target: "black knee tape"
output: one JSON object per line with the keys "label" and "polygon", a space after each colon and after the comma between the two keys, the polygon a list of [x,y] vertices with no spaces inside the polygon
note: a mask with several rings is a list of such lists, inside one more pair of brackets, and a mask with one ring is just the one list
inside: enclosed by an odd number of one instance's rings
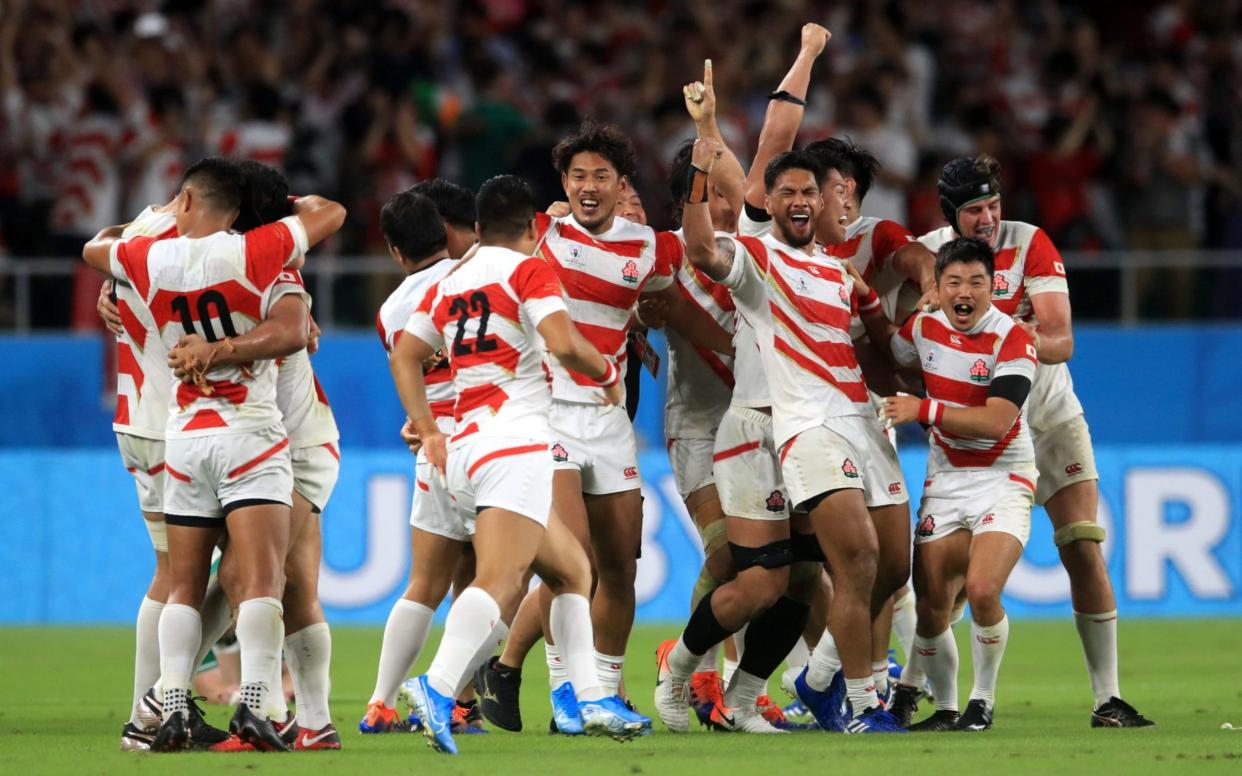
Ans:
{"label": "black knee tape", "polygon": [[756,677],[766,678],[772,675],[802,635],[809,613],[809,606],[783,595],[776,603],[753,620],[747,629],[743,653],[739,668]]}
{"label": "black knee tape", "polygon": [[827,560],[815,534],[809,534],[795,533],[791,538],[791,546],[792,558],[794,562],[804,562],[821,563]]}
{"label": "black knee tape", "polygon": [[735,564],[736,570],[739,574],[746,569],[758,566],[767,569],[776,569],[789,566],[793,560],[791,548],[791,543],[789,539],[782,539],[757,548],[747,547],[729,542],[729,548]]}

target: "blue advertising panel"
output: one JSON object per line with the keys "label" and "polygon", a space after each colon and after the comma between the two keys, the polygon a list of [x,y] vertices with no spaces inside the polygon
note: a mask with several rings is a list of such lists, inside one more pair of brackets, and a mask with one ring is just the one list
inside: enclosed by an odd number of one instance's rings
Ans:
{"label": "blue advertising panel", "polygon": [[[131,482],[114,449],[90,449],[11,449],[0,452],[0,523],[6,540],[0,546],[0,623],[131,622],[154,565]],[[1242,445],[1196,446],[1105,446],[1096,451],[1102,479],[1100,518],[1109,530],[1104,549],[1123,616],[1242,616]],[[335,623],[383,623],[391,604],[404,588],[409,566],[408,515],[412,493],[411,458],[406,452],[344,447],[340,481],[324,516],[324,565],[320,591],[329,619]],[[696,531],[680,502],[663,452],[646,452],[640,461],[644,480],[644,542],[637,583],[638,618],[645,621],[682,621],[702,557]],[[1046,518],[1037,510],[1027,551],[1010,581],[1006,602],[1012,617],[1065,616],[1070,612],[1068,581],[1057,560]],[[925,462],[923,450],[903,451],[902,460],[916,502]]]}

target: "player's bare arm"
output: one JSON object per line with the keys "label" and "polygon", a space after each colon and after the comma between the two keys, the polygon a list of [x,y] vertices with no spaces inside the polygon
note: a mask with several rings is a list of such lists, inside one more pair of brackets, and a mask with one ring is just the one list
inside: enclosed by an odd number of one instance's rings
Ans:
{"label": "player's bare arm", "polygon": [[858,300],[858,314],[865,327],[868,337],[873,345],[888,358],[892,361],[891,338],[900,330],[885,315],[879,300],[852,262],[846,261],[842,263],[853,280],[853,288]]}
{"label": "player's bare arm", "polygon": [[710,59],[704,61],[703,80],[686,85],[682,90],[688,114],[695,123],[697,136],[716,140],[723,147],[723,154],[713,170],[710,182],[719,189],[722,196],[728,201],[733,213],[741,213],[745,191],[746,174],[734,153],[729,149],[722,136],[716,118],[716,99],[712,64]]}
{"label": "player's bare arm", "polygon": [[118,335],[123,334],[123,325],[120,315],[119,307],[113,303],[112,296],[115,285],[115,280],[107,277],[102,284],[97,304],[97,312],[108,330],[112,333]]}
{"label": "player's bare arm", "polygon": [[304,299],[294,295],[285,295],[273,305],[266,319],[250,332],[210,343],[197,334],[186,335],[168,354],[168,364],[184,382],[192,382],[200,373],[193,365],[203,364],[220,366],[249,364],[256,361],[283,358],[306,348],[309,340],[310,322],[309,308]]}
{"label": "player's bare arm", "polygon": [[567,312],[558,311],[545,316],[536,328],[544,340],[545,346],[558,360],[565,367],[595,380],[603,390],[608,404],[615,405],[623,402],[623,388],[617,367],[600,353],[578,330]]}
{"label": "player's bare arm", "polygon": [[301,221],[307,235],[308,246],[313,247],[339,230],[343,224],[346,216],[346,209],[341,204],[317,195],[307,195],[294,201],[293,212]]}
{"label": "player's bare arm", "polygon": [[436,424],[427,399],[423,368],[423,363],[436,352],[433,347],[415,335],[408,334],[397,339],[389,360],[390,370],[400,399],[408,419],[407,423],[420,440],[428,460],[444,476],[446,461],[446,439]]}
{"label": "player's bare arm", "polygon": [[832,34],[825,28],[815,23],[806,23],[802,29],[800,50],[793,64],[779,85],[775,97],[770,100],[755,155],[746,181],[745,202],[755,208],[764,208],[765,187],[763,180],[764,171],[773,157],[792,148],[803,116],[812,67],[830,39]]}
{"label": "player's bare arm", "polygon": [[1068,294],[1049,292],[1029,296],[1033,313],[1039,323],[1037,327],[1025,321],[1019,321],[1019,325],[1030,334],[1035,343],[1039,361],[1046,364],[1054,364],[1067,362],[1072,358],[1074,345],[1071,318],[1071,307]]}
{"label": "player's bare arm", "polygon": [[935,254],[916,240],[907,243],[893,253],[891,260],[895,269],[912,282],[917,284],[923,295],[915,309],[923,309],[928,305],[936,306],[938,297],[934,272]]}
{"label": "player's bare arm", "polygon": [[83,260],[94,269],[106,275],[111,275],[110,256],[113,245],[122,240],[122,235],[125,225],[115,225],[103,229],[94,237],[84,245],[82,253]]}
{"label": "player's bare arm", "polygon": [[732,337],[710,315],[695,305],[689,303],[672,285],[659,291],[651,293],[643,297],[656,299],[663,303],[663,322],[693,345],[728,355],[733,354]]}
{"label": "player's bare arm", "polygon": [[720,281],[728,276],[733,266],[734,244],[731,239],[717,236],[713,227],[707,201],[707,190],[708,180],[714,163],[721,153],[719,144],[714,140],[702,138],[696,141],[693,151],[691,173],[693,177],[689,197],[683,211],[683,227],[686,244],[686,253],[692,263],[714,280]]}
{"label": "player's bare arm", "polygon": [[[985,406],[960,408],[945,407],[937,401],[902,395],[884,398],[884,416],[894,424],[913,422],[928,423],[957,436],[979,439],[1000,440],[1010,430],[1020,411],[1020,407],[1008,399],[989,395]],[[1021,378],[1025,382],[1029,391],[1029,381]]]}

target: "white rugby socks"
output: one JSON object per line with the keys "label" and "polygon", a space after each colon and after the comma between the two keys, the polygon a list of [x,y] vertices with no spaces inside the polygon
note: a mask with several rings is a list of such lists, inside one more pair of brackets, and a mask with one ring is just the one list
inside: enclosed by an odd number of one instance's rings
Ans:
{"label": "white rugby socks", "polygon": [[[950,627],[938,636],[927,638],[916,635],[914,646],[916,660],[923,669],[930,680],[935,696],[935,709],[959,710],[957,680],[959,661],[958,649]],[[908,672],[903,677],[903,683],[912,683]],[[916,687],[922,688],[921,681]]]}
{"label": "white rugby socks", "polygon": [[160,618],[158,630],[159,634],[161,671],[163,690],[163,719],[167,720],[175,713],[187,714],[190,687],[195,665],[194,656],[201,638],[201,619],[199,613],[192,607],[182,604],[168,604],[164,608]]}
{"label": "white rugby socks", "polygon": [[695,673],[705,673],[718,672],[719,668],[719,657],[722,645],[718,643],[707,650],[701,658],[695,670]]}
{"label": "white rugby socks", "polygon": [[744,670],[738,669],[734,673],[724,694],[724,701],[727,708],[744,710],[747,714],[755,712],[755,705],[759,697],[767,693],[767,679],[753,675]]}
{"label": "white rugby socks", "polygon": [[490,644],[490,637],[500,619],[500,609],[496,601],[483,589],[471,586],[462,591],[450,609],[445,626],[445,632],[427,675],[430,686],[438,693],[447,697],[455,696],[458,685],[468,673],[472,662],[481,649]]}
{"label": "white rugby socks", "polygon": [[1009,623],[1006,615],[996,625],[984,626],[972,622],[972,660],[974,668],[974,683],[970,696],[970,700],[981,699],[987,703],[989,709],[993,708],[997,678],[1009,635]]}
{"label": "white rugby socks", "polygon": [[846,678],[845,683],[848,699],[852,708],[852,717],[857,718],[869,709],[878,708],[879,703],[874,682],[870,676],[854,679]]}
{"label": "white rugby socks", "polygon": [[908,663],[911,659],[917,619],[916,602],[912,588],[907,587],[905,594],[894,602],[893,610],[892,629],[893,635],[897,641],[904,661]]}
{"label": "white rugby socks", "polygon": [[1105,703],[1112,697],[1120,697],[1118,675],[1117,642],[1116,629],[1118,612],[1112,611],[1095,614],[1075,612],[1075,621],[1082,645],[1094,697],[1094,704],[1096,708]]}
{"label": "white rugby socks", "polygon": [[874,661],[871,668],[872,674],[872,678],[877,694],[884,695],[888,694],[889,684],[888,663],[886,659],[883,661]]}
{"label": "white rugby socks", "polygon": [[806,642],[805,637],[800,637],[795,644],[789,653],[786,659],[787,665],[792,668],[800,668],[804,667],[809,663],[811,651]]}
{"label": "white rugby socks", "polygon": [[553,679],[552,687],[556,688],[567,679],[572,684],[578,701],[593,701],[602,699],[607,695],[597,675],[593,649],[593,632],[588,601],[584,596],[575,594],[564,594],[554,597],[551,603],[550,626],[563,669],[564,679]]}
{"label": "white rugby socks", "polygon": [[[570,681],[565,662],[561,656],[558,646],[545,638],[544,646],[546,662],[549,674],[549,684],[551,688],[555,689],[565,682]],[[553,634],[552,639],[557,638]]]}
{"label": "white rugby socks", "polygon": [[497,619],[496,623],[486,640],[473,655],[465,673],[459,681],[454,691],[454,698],[459,697],[467,685],[474,679],[474,671],[498,650],[503,643],[509,632],[509,626],[500,619]]}
{"label": "white rugby socks", "polygon": [[[321,730],[331,723],[329,708],[331,641],[329,626],[325,621],[305,627],[285,639],[286,654],[294,684],[297,720],[298,726],[314,731]],[[275,692],[284,697],[278,685]]]}
{"label": "white rugby socks", "polygon": [[241,657],[241,701],[257,716],[266,710],[266,695],[271,692],[284,692],[279,685],[272,687],[273,677],[280,674],[281,655],[284,638],[283,607],[280,601],[271,597],[259,597],[243,601],[239,606],[236,631]]}
{"label": "white rugby socks", "polygon": [[434,613],[432,609],[422,604],[402,597],[394,605],[387,620],[382,643],[375,688],[369,702],[381,701],[389,708],[395,707],[397,693],[400,685],[408,676],[426,642]]}
{"label": "white rugby socks", "polygon": [[[594,656],[597,676],[606,697],[618,694],[621,680],[625,655],[608,655],[595,651]],[[685,676],[690,675],[699,657],[695,656],[695,660],[690,666]]]}
{"label": "white rugby socks", "polygon": [[144,596],[138,611],[135,630],[136,634],[134,668],[133,701],[131,705],[131,716],[129,722],[138,727],[142,727],[137,718],[137,705],[140,699],[159,678],[161,672],[160,663],[159,624],[165,604]]}
{"label": "white rugby socks", "polygon": [[808,686],[815,691],[822,691],[826,690],[833,677],[841,668],[840,656],[831,633],[826,628],[810,657],[808,664],[806,681]]}

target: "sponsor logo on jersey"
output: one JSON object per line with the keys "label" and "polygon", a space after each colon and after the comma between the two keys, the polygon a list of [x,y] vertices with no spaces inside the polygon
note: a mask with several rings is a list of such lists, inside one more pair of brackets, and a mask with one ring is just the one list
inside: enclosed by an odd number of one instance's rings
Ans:
{"label": "sponsor logo on jersey", "polygon": [[778,490],[773,490],[765,500],[766,508],[769,512],[778,513],[784,511],[786,504],[786,500],[782,493]]}
{"label": "sponsor logo on jersey", "polygon": [[955,346],[962,346],[962,340],[955,334],[951,334],[950,339],[951,344]]}
{"label": "sponsor logo on jersey", "polygon": [[980,383],[987,382],[990,376],[990,371],[986,362],[982,359],[977,359],[972,366],[970,370],[970,380]]}
{"label": "sponsor logo on jersey", "polygon": [[633,283],[637,283],[639,279],[639,273],[637,263],[630,259],[622,268],[622,277],[626,282]]}
{"label": "sponsor logo on jersey", "polygon": [[1078,462],[1075,462],[1065,467],[1065,474],[1071,476],[1077,475],[1083,472],[1084,468],[1082,464]]}
{"label": "sponsor logo on jersey", "polygon": [[993,297],[1007,297],[1011,292],[1011,286],[1008,280],[1001,274],[997,273],[994,277]]}
{"label": "sponsor logo on jersey", "polygon": [[624,468],[623,473],[624,479],[635,479],[639,476],[638,474],[638,470],[636,466],[629,466]]}
{"label": "sponsor logo on jersey", "polygon": [[559,462],[566,462],[569,458],[567,450],[559,443],[555,443],[551,449],[551,451],[554,461]]}
{"label": "sponsor logo on jersey", "polygon": [[893,482],[888,485],[888,492],[893,495],[898,494],[902,491],[902,484],[899,482]]}
{"label": "sponsor logo on jersey", "polygon": [[843,462],[841,468],[844,475],[849,478],[857,478],[860,476],[857,468],[850,458],[846,458]]}
{"label": "sponsor logo on jersey", "polygon": [[995,519],[994,513],[988,513],[983,517],[981,521],[981,525],[989,525],[993,523]]}
{"label": "sponsor logo on jersey", "polygon": [[935,529],[935,521],[933,516],[928,515],[919,522],[916,531],[916,535],[923,537],[928,537],[932,535]]}

